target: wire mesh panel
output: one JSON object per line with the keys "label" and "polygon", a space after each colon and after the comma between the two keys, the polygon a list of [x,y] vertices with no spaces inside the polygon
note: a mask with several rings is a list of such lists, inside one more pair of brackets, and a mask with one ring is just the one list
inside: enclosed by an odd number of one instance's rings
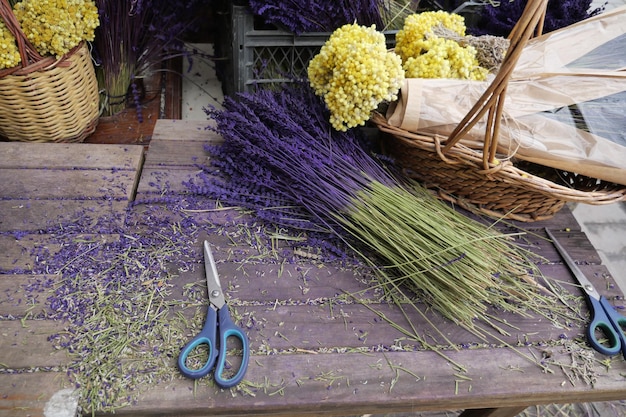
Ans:
{"label": "wire mesh panel", "polygon": [[252,56],[252,78],[244,81],[244,88],[253,89],[267,87],[272,84],[284,82],[294,78],[301,78],[306,77],[308,64],[311,59],[318,53],[321,47],[295,46],[256,47],[251,50]]}
{"label": "wire mesh panel", "polygon": [[[219,72],[225,94],[255,91],[260,88],[271,88],[281,83],[288,82],[294,79],[306,77],[309,62],[319,51],[331,34],[327,32],[309,32],[298,35],[263,23],[253,16],[246,6],[237,5],[230,3],[228,11],[230,19],[223,22],[225,32],[230,36],[222,46],[228,62],[222,64],[223,69]],[[388,47],[392,48],[395,44],[395,31],[385,32]]]}

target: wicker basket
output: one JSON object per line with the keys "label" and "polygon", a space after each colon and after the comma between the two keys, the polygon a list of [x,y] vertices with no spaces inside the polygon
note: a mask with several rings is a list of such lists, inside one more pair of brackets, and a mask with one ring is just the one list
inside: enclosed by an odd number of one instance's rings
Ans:
{"label": "wicker basket", "polygon": [[[440,197],[466,208],[477,208],[488,215],[523,221],[534,221],[550,218],[569,201],[593,204],[606,204],[626,200],[626,187],[560,171],[556,177],[564,177],[564,181],[544,175],[551,168],[541,167],[537,170],[529,169],[529,164],[515,164],[508,160],[501,161],[495,157],[503,105],[510,76],[525,45],[532,36],[540,33],[545,15],[547,0],[529,0],[521,17],[509,36],[511,42],[506,57],[493,81],[482,96],[448,137],[414,133],[389,125],[384,116],[377,114],[371,119],[386,136],[383,145],[387,153],[396,159],[408,175],[437,190]],[[487,126],[482,150],[464,146],[458,141],[478,122],[486,117]]]}
{"label": "wicker basket", "polygon": [[90,54],[84,41],[59,60],[52,57],[41,57],[27,40],[21,29],[6,0],[0,0],[0,9],[1,17],[16,39],[21,58],[21,64],[13,68],[0,70],[0,135],[12,141],[45,142],[81,142],[89,135],[95,131],[99,116],[99,101],[97,81]]}

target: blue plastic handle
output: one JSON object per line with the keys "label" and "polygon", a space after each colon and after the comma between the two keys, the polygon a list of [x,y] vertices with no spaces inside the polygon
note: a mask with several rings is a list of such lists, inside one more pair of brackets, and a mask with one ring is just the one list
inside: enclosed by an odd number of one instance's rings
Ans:
{"label": "blue plastic handle", "polygon": [[[587,329],[587,336],[592,347],[602,354],[609,355],[616,355],[621,351],[626,360],[626,339],[621,326],[626,326],[626,318],[617,312],[604,296],[601,296],[599,300],[589,297],[592,320]],[[595,333],[599,329],[608,340],[609,345],[607,346],[599,342]]]}
{"label": "blue plastic handle", "polygon": [[[205,323],[200,333],[184,346],[178,358],[178,366],[182,373],[188,378],[197,379],[206,376],[214,366],[217,355],[215,344],[217,328],[217,312],[210,306],[209,306]],[[208,359],[201,368],[196,370],[188,368],[186,363],[188,357],[192,351],[202,344],[208,345]]]}
{"label": "blue plastic handle", "polygon": [[[217,385],[223,388],[230,388],[240,383],[244,377],[248,366],[249,354],[249,343],[246,335],[241,328],[232,322],[228,308],[225,306],[220,309],[218,314],[219,320],[219,338],[220,336],[219,347],[218,360],[214,376]],[[240,340],[242,345],[242,357],[240,366],[235,375],[229,378],[223,378],[222,376],[226,367],[227,355],[227,341],[230,336]]]}

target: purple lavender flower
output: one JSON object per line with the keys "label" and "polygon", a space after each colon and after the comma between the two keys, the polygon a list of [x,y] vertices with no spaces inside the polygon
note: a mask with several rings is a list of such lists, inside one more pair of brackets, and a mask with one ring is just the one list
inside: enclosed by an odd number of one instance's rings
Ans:
{"label": "purple lavender flower", "polygon": [[[169,58],[188,54],[181,37],[193,30],[201,15],[199,11],[206,4],[200,0],[96,0],[101,25],[96,29],[93,54],[97,62],[101,85],[105,91],[105,103],[114,105],[105,111],[105,115],[113,114],[125,108],[125,99],[134,77],[142,77]],[[131,91],[130,97],[135,93]]]}
{"label": "purple lavender flower", "polygon": [[277,25],[297,34],[304,32],[331,32],[342,25],[356,22],[368,26],[375,24],[381,30],[383,26],[383,21],[381,16],[384,0],[311,0],[307,1],[287,0],[249,0],[249,6],[253,13],[262,17],[266,22]]}
{"label": "purple lavender flower", "polygon": [[[526,0],[500,1],[497,6],[488,4],[483,7],[480,20],[477,27],[471,29],[476,34],[488,34],[507,37],[512,29],[521,16],[527,2]],[[542,32],[547,33],[565,27],[601,13],[604,8],[603,6],[595,9],[590,9],[592,0],[571,0],[559,1],[553,0],[548,2],[544,27]]]}
{"label": "purple lavender flower", "polygon": [[216,130],[226,139],[223,145],[208,148],[214,157],[210,167],[202,167],[204,171],[187,185],[192,191],[212,197],[227,203],[255,210],[258,217],[269,222],[316,233],[338,232],[341,228],[332,213],[343,212],[358,192],[375,180],[388,185],[397,184],[391,173],[378,162],[363,146],[365,138],[359,130],[340,132],[330,128],[328,112],[322,100],[306,85],[293,85],[278,92],[262,91],[252,94],[242,94],[235,98],[226,97],[223,104],[226,110],[209,109],[207,114],[217,122]]}

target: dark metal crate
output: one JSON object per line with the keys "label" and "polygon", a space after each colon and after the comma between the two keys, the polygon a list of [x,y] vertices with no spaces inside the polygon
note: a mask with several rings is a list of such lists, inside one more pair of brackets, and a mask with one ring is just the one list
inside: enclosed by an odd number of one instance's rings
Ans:
{"label": "dark metal crate", "polygon": [[[252,14],[246,6],[230,3],[226,12],[229,15],[222,18],[224,28],[222,32],[224,37],[220,42],[221,54],[225,60],[218,68],[218,75],[222,82],[224,93],[228,95],[239,92],[250,92],[262,88],[270,88],[279,84],[307,76],[307,68],[310,61],[319,51],[331,34],[327,32],[309,32],[298,35],[271,25],[265,24]],[[392,48],[395,44],[395,31],[385,32],[388,47]]]}

